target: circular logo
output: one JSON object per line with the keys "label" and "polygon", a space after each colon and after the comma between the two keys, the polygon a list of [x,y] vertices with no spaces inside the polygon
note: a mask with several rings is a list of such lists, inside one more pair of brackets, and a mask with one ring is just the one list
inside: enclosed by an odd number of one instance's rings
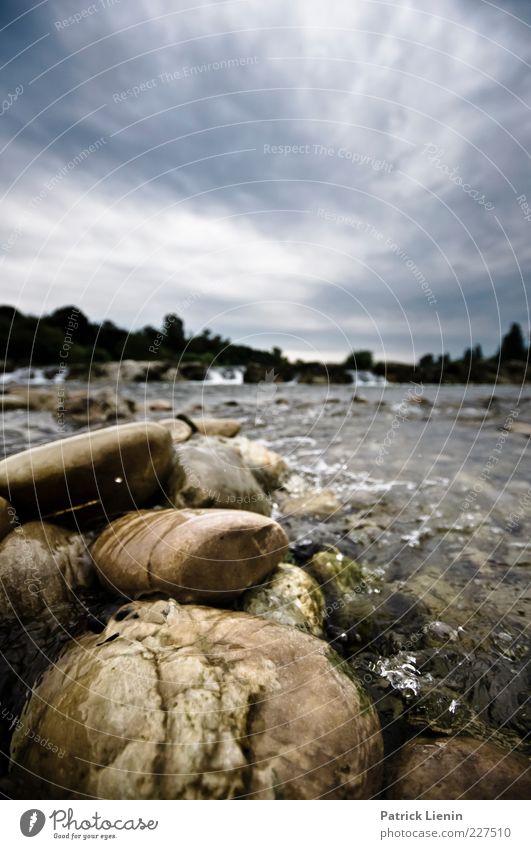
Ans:
{"label": "circular logo", "polygon": [[23,813],[20,819],[20,829],[23,835],[27,837],[32,837],[40,833],[45,824],[46,820],[45,814],[41,811],[37,809],[30,809]]}

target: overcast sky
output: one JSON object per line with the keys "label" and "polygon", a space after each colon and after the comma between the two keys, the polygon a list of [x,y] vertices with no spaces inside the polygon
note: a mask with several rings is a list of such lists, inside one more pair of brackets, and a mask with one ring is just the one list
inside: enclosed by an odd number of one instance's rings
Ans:
{"label": "overcast sky", "polygon": [[3,210],[0,254],[1,300],[36,314],[75,302],[94,320],[109,318],[128,327],[159,323],[165,312],[177,311],[190,332],[206,327],[257,347],[279,346],[292,355],[314,360],[344,357],[349,348],[371,348],[379,358],[413,360],[427,351],[459,353],[472,341],[492,352],[512,319],[530,327],[526,293],[531,265],[531,3],[449,0],[435,3],[352,0],[235,0],[199,3],[195,0],[42,0],[36,3],[1,0],[2,109],[0,135]]}

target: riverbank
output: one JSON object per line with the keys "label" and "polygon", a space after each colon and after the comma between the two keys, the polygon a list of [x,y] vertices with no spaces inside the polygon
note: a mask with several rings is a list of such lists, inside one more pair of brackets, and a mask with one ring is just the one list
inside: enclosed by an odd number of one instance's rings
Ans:
{"label": "riverbank", "polygon": [[[529,647],[524,626],[529,617],[528,582],[529,483],[522,472],[529,444],[525,423],[531,421],[531,395],[512,387],[388,386],[368,389],[354,401],[352,388],[291,386],[265,397],[256,386],[128,385],[119,387],[126,428],[147,418],[159,422],[179,414],[184,417],[171,426],[185,440],[174,449],[180,458],[179,473],[163,484],[176,510],[218,507],[240,515],[256,513],[286,535],[288,548],[277,542],[279,565],[252,579],[259,587],[245,603],[240,596],[221,605],[231,615],[257,616],[330,647],[368,706],[373,703],[380,727],[361,733],[372,767],[369,778],[348,792],[399,798],[455,798],[464,791],[459,784],[463,771],[446,770],[448,781],[441,786],[436,767],[442,752],[447,763],[467,760],[477,778],[487,772],[490,778],[469,791],[484,799],[519,776],[512,792],[517,794],[528,750],[526,744]],[[116,592],[124,567],[107,561],[102,543],[106,590],[79,585],[73,605],[55,607],[53,628],[33,611],[22,628],[6,627],[2,651],[16,674],[6,674],[1,698],[12,716],[29,727],[22,710],[28,690],[73,638],[119,646],[118,633],[142,644],[146,630],[163,634],[150,617],[159,615],[147,600],[131,606]],[[116,423],[82,402],[82,419],[68,422],[60,433],[54,409],[7,409],[2,417],[5,454]],[[105,523],[91,522],[78,533],[89,550],[105,532]],[[216,437],[211,417],[234,420],[229,436]],[[203,761],[200,772],[228,768],[229,752],[219,760]],[[179,633],[178,614],[168,607],[171,633]],[[20,792],[13,774],[5,779],[13,794]],[[112,648],[113,663],[121,664],[121,652]],[[155,517],[160,499],[146,506]],[[383,759],[377,744],[380,733],[385,747]],[[74,390],[87,396],[86,387],[72,385]],[[32,713],[31,728],[43,718]],[[81,635],[97,631],[97,641]],[[513,766],[511,781],[504,769]],[[416,782],[404,780],[409,771]]]}

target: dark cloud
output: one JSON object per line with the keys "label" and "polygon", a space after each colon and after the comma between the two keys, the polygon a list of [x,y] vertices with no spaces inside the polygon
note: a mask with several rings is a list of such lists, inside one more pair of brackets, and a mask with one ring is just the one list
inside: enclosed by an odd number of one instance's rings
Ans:
{"label": "dark cloud", "polygon": [[253,336],[263,345],[279,344],[298,355],[340,356],[349,344],[408,359],[433,348],[459,353],[471,339],[493,349],[510,319],[529,325],[525,286],[531,262],[531,228],[521,195],[531,204],[530,155],[526,148],[531,129],[531,40],[526,3],[445,2],[432,11],[404,2],[259,3],[255,0],[197,4],[193,10],[183,2],[63,2],[2,5],[5,105],[0,126],[3,167],[2,298],[35,312],[75,300],[92,316],[137,325],[156,322],[170,309],[181,313],[190,329],[206,325],[224,334]]}

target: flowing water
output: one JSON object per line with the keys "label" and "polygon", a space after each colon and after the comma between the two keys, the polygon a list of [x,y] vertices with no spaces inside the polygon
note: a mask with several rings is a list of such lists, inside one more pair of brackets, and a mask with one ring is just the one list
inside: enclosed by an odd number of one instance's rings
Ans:
{"label": "flowing water", "polygon": [[[531,422],[531,389],[517,387],[384,385],[359,387],[337,386],[153,383],[121,385],[120,392],[140,403],[157,398],[171,402],[175,413],[219,415],[241,419],[243,435],[260,440],[286,458],[293,473],[288,485],[291,495],[328,489],[338,501],[327,517],[293,515],[275,502],[274,514],[289,532],[292,559],[304,567],[318,550],[326,549],[346,563],[355,559],[364,576],[361,589],[328,607],[328,638],[360,674],[377,702],[389,751],[400,741],[420,732],[437,734],[468,733],[522,748],[529,725],[529,598],[531,503],[531,481],[528,437],[511,426]],[[99,597],[88,601],[70,629],[56,628],[53,634],[39,623],[25,635],[4,634],[3,650],[10,665],[2,698],[16,717],[35,677],[71,634],[88,627],[98,630],[110,607]],[[61,437],[51,412],[6,411],[1,430],[5,455]],[[148,417],[169,417],[168,411]],[[81,387],[72,383],[67,392]]]}

